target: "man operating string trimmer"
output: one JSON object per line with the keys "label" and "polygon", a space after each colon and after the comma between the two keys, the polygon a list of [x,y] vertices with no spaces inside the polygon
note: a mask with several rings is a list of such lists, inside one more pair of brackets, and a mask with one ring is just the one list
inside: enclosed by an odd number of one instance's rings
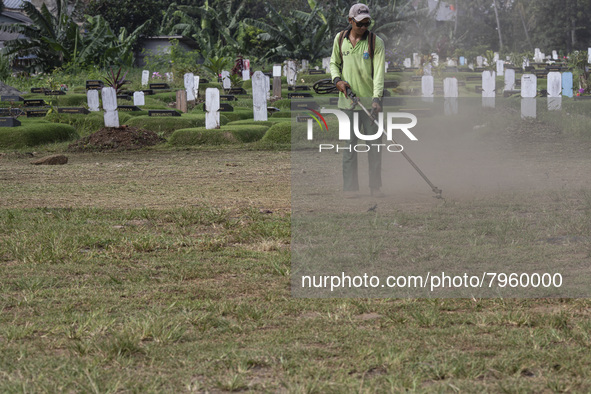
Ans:
{"label": "man operating string trimmer", "polygon": [[[332,79],[336,87],[340,91],[338,107],[349,116],[351,128],[356,124],[354,118],[357,108],[357,115],[360,132],[366,135],[376,135],[380,127],[375,119],[381,110],[381,100],[384,88],[385,58],[384,43],[380,38],[368,30],[371,20],[369,8],[364,4],[356,4],[351,7],[348,20],[351,25],[348,29],[341,32],[335,37],[330,66]],[[343,190],[346,198],[357,198],[359,189],[357,153],[354,149],[349,150],[345,149],[343,153]],[[369,177],[369,186],[371,195],[375,197],[383,197],[381,173],[381,149],[370,149],[368,153]],[[431,188],[436,198],[441,199],[442,191],[434,185],[404,151],[400,152]],[[356,145],[358,138],[351,129],[351,140],[347,141],[349,147]],[[380,145],[382,136],[375,143]],[[370,113],[367,109],[370,105],[372,109]]]}
{"label": "man operating string trimmer", "polygon": [[[352,89],[366,107],[372,107],[372,112],[380,112],[384,86],[385,58],[384,41],[368,30],[371,23],[370,9],[364,4],[355,4],[350,8],[348,19],[350,25],[348,29],[337,34],[334,40],[330,66],[332,79],[340,93],[340,97],[338,107],[348,115],[353,126],[353,118],[355,110],[351,110],[351,103],[348,99],[347,88]],[[359,189],[357,154],[354,150],[349,151],[345,150],[343,156],[343,188],[346,198],[357,198]],[[381,173],[381,152],[371,149],[368,154],[369,170],[369,186],[372,197],[383,197]],[[372,119],[359,111],[359,131],[367,135],[376,134],[378,128]],[[357,137],[351,132],[352,139],[348,141],[349,146],[357,145]],[[374,143],[381,143],[380,139]]]}

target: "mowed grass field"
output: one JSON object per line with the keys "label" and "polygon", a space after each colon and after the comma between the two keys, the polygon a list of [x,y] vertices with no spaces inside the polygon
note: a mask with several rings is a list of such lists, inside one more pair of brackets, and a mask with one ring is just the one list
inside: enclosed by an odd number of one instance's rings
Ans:
{"label": "mowed grass field", "polygon": [[[32,166],[26,153],[4,152],[0,159],[0,392],[213,392],[243,391],[299,393],[390,392],[591,392],[591,302],[587,299],[296,299],[290,295],[290,153],[282,151],[156,149],[130,153],[70,154],[67,166]],[[435,199],[406,200],[397,206],[412,237],[421,237],[423,224],[431,231],[453,227],[459,237],[478,237],[477,244],[493,237],[501,248],[511,243],[512,232],[500,212],[515,212],[517,204],[511,199],[499,199],[489,210],[483,202],[447,201],[447,208]],[[565,219],[565,234],[579,240],[555,246],[568,255],[590,262],[591,248],[585,233],[591,213],[589,192],[565,186],[566,190],[539,194],[544,210],[569,209],[581,220]],[[485,221],[491,233],[476,234],[461,218]],[[578,169],[587,168],[584,153],[579,151],[571,163]],[[417,255],[427,253],[429,238]],[[547,235],[560,235],[556,228]]]}

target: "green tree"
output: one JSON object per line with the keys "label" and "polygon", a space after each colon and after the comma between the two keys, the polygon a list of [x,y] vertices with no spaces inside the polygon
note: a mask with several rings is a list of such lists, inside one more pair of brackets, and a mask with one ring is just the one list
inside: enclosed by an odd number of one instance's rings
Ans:
{"label": "green tree", "polygon": [[169,0],[90,0],[85,10],[85,13],[92,16],[100,15],[106,20],[113,31],[119,31],[122,27],[129,31],[133,31],[144,24],[144,34],[148,35],[152,35],[156,34],[163,12],[171,1]]}
{"label": "green tree", "polygon": [[79,42],[81,41],[79,27],[73,18],[78,9],[78,2],[69,10],[67,0],[58,0],[54,15],[50,12],[44,3],[39,11],[30,2],[25,2],[23,8],[27,16],[34,22],[30,25],[14,24],[1,27],[8,31],[21,34],[28,38],[7,41],[5,45],[5,54],[12,56],[34,56],[31,60],[31,68],[38,70],[51,70],[76,57]]}

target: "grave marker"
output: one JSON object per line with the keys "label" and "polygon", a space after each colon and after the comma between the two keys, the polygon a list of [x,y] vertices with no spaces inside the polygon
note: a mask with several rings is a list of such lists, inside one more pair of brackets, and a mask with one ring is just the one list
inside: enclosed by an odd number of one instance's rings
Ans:
{"label": "grave marker", "polygon": [[214,88],[207,88],[205,93],[206,99],[205,106],[206,114],[205,121],[205,125],[206,129],[215,129],[220,127],[220,116],[219,112],[220,106],[220,94],[218,89]]}
{"label": "grave marker", "polygon": [[[195,84],[195,78],[193,73],[188,73],[184,74],[184,84],[186,95],[185,95],[187,103],[188,102],[193,102],[196,100],[195,93],[194,82]],[[182,111],[185,112],[187,111]]]}
{"label": "grave marker", "polygon": [[324,57],[322,60],[322,67],[325,71],[325,73],[330,74],[330,64],[331,58],[329,57]]}
{"label": "grave marker", "polygon": [[174,110],[149,110],[148,112],[148,116],[153,117],[179,117],[182,115],[181,114]]}
{"label": "grave marker", "polygon": [[21,126],[21,122],[17,119],[12,117],[0,117],[0,127],[16,127]]}
{"label": "grave marker", "polygon": [[166,83],[153,83],[149,84],[149,89],[159,90],[162,89],[169,89],[169,85]]}
{"label": "grave marker", "polygon": [[572,98],[574,94],[573,93],[573,76],[572,72],[566,72],[562,74],[562,96]]}
{"label": "grave marker", "polygon": [[117,97],[116,90],[111,87],[105,87],[101,89],[102,94],[103,108],[105,111],[104,115],[104,119],[105,127],[113,127],[117,128],[120,127],[118,114],[117,107]]}
{"label": "grave marker", "polygon": [[477,56],[476,61],[477,63],[477,67],[483,67],[483,62],[484,60],[482,56]]}
{"label": "grave marker", "polygon": [[437,53],[433,53],[431,54],[432,58],[432,62],[433,66],[438,67],[439,65],[439,55]]}
{"label": "grave marker", "polygon": [[295,85],[297,81],[297,73],[296,62],[292,60],[288,60],[286,73],[288,86],[295,86]]}
{"label": "grave marker", "polygon": [[558,54],[556,50],[553,50],[552,53],[552,59],[554,60],[558,60]]}
{"label": "grave marker", "polygon": [[266,95],[268,100],[270,99],[270,88],[271,90],[270,78],[269,76],[265,74],[266,91]]}
{"label": "grave marker", "polygon": [[466,62],[466,60],[464,56],[460,56],[459,60],[460,66],[465,66]]}
{"label": "grave marker", "polygon": [[591,65],[591,48],[588,48],[588,63],[590,63]]}
{"label": "grave marker", "polygon": [[281,65],[274,65],[273,70],[273,95],[274,97],[281,98],[282,93],[281,80]]}
{"label": "grave marker", "polygon": [[149,75],[149,70],[143,70],[142,74],[141,83],[142,87],[148,86],[149,82],[149,78],[150,74]]}
{"label": "grave marker", "polygon": [[532,74],[524,74],[521,79],[521,98],[535,98],[537,94],[537,77]]}
{"label": "grave marker", "polygon": [[413,66],[414,68],[418,68],[420,67],[420,63],[421,61],[420,57],[418,53],[413,53]]}
{"label": "grave marker", "polygon": [[174,76],[172,72],[167,72],[165,73],[165,77],[167,81],[167,82],[172,83],[174,80]]}
{"label": "grave marker", "polygon": [[83,107],[64,107],[62,108],[58,108],[58,113],[75,114],[85,114],[85,115],[89,113],[89,110]]}
{"label": "grave marker", "polygon": [[493,71],[483,71],[482,76],[482,107],[488,107],[493,108],[495,107],[496,87],[496,73]]}
{"label": "grave marker", "polygon": [[132,105],[122,105],[118,106],[118,111],[130,112],[141,111],[141,110],[138,106]]}
{"label": "grave marker", "polygon": [[422,82],[421,87],[422,97],[425,98],[433,98],[434,92],[434,80],[433,76],[427,75],[428,76],[423,76],[421,80]]}
{"label": "grave marker", "polygon": [[223,89],[228,90],[231,88],[231,82],[229,76],[230,76],[230,72],[225,70],[221,72],[222,83]]}
{"label": "grave marker", "polygon": [[26,111],[26,116],[27,118],[36,117],[44,117],[47,115],[48,109],[32,109]]}
{"label": "grave marker", "polygon": [[412,66],[411,59],[409,58],[405,58],[403,65],[406,68],[411,68]]}
{"label": "grave marker", "polygon": [[242,70],[242,77],[243,81],[249,80],[250,78],[250,71],[246,69]]}
{"label": "grave marker", "polygon": [[177,109],[184,113],[187,113],[188,109],[187,102],[187,91],[185,90],[178,90],[176,93],[176,109]]}
{"label": "grave marker", "polygon": [[89,111],[94,112],[98,112],[100,109],[100,105],[99,94],[98,90],[88,90],[87,93],[87,104],[89,108]]}
{"label": "grave marker", "polygon": [[24,107],[34,107],[45,106],[46,104],[46,102],[42,99],[31,99],[29,100],[25,99],[24,102]]}
{"label": "grave marker", "polygon": [[266,80],[264,74],[260,71],[256,71],[253,75],[252,81],[253,97],[253,101],[254,121],[266,121],[268,116],[267,111],[267,85]]}
{"label": "grave marker", "polygon": [[511,91],[515,90],[515,70],[513,69],[507,69],[506,71],[505,69],[504,82],[504,91]]}
{"label": "grave marker", "polygon": [[496,63],[497,75],[500,76],[504,76],[504,61],[500,60],[499,59]]}
{"label": "grave marker", "polygon": [[458,80],[455,78],[445,78],[443,82],[444,84],[444,97],[447,98],[458,98],[459,94],[458,93]]}
{"label": "grave marker", "polygon": [[482,74],[482,98],[494,98],[496,95],[496,73],[492,71],[484,71]]}
{"label": "grave marker", "polygon": [[557,72],[550,72],[547,76],[547,87],[548,97],[560,97],[562,90],[562,78],[561,73]]}
{"label": "grave marker", "polygon": [[145,96],[144,92],[140,91],[136,92],[134,92],[133,97],[135,106],[144,106],[145,104]]}

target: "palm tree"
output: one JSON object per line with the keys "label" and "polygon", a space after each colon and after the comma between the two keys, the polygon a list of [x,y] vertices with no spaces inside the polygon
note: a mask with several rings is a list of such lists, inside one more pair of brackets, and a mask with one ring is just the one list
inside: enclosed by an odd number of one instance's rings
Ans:
{"label": "palm tree", "polygon": [[78,9],[78,1],[70,11],[67,0],[59,0],[56,5],[55,15],[51,13],[44,3],[39,10],[29,2],[23,2],[23,9],[27,16],[34,22],[30,25],[15,24],[3,26],[3,30],[23,34],[26,38],[8,41],[5,46],[6,55],[21,57],[32,55],[31,68],[39,70],[50,70],[63,64],[76,55],[77,44],[80,40],[79,26],[74,22],[73,15]]}

